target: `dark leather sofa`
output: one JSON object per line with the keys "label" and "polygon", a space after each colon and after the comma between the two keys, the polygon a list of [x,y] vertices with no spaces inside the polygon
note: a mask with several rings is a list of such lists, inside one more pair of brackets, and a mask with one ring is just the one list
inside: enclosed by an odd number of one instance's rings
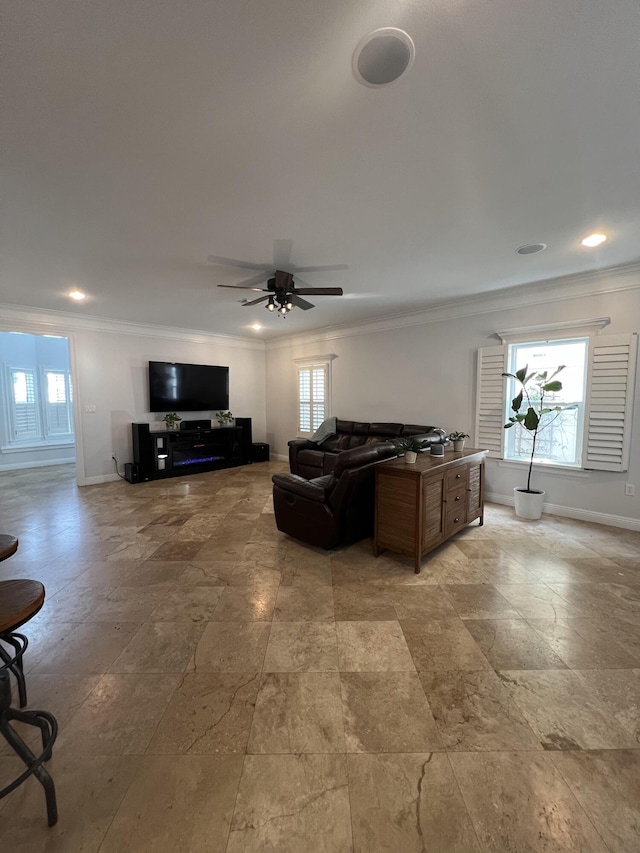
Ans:
{"label": "dark leather sofa", "polygon": [[403,436],[415,436],[425,440],[427,444],[446,443],[446,432],[433,426],[395,423],[375,423],[357,422],[337,419],[337,433],[319,444],[305,439],[296,439],[288,441],[290,472],[309,480],[332,473],[340,454],[344,451],[359,447],[373,446]]}
{"label": "dark leather sofa", "polygon": [[310,545],[328,549],[354,542],[372,535],[374,520],[375,466],[381,461],[395,456],[395,450],[390,442],[382,441],[355,447],[333,455],[333,472],[309,480],[299,475],[290,473],[273,475],[273,495],[276,523],[279,530]]}

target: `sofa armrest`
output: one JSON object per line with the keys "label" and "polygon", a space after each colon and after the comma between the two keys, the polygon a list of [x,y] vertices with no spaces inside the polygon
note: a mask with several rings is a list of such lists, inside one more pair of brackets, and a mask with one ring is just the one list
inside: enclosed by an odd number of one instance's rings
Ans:
{"label": "sofa armrest", "polygon": [[320,503],[324,503],[335,485],[335,478],[331,475],[327,475],[310,480],[306,480],[298,475],[286,473],[272,475],[272,480],[273,484],[288,493]]}
{"label": "sofa armrest", "polygon": [[316,443],[312,442],[307,439],[293,439],[288,441],[288,446],[296,450],[305,449],[318,449],[318,445]]}

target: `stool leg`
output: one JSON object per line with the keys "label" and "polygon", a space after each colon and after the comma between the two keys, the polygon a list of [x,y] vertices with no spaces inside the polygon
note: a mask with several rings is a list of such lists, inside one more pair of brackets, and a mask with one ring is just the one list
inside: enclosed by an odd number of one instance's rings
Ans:
{"label": "stool leg", "polygon": [[18,640],[10,635],[3,635],[2,640],[15,648],[16,653],[13,659],[4,649],[0,643],[0,655],[6,666],[15,676],[18,688],[19,702],[21,708],[26,706],[27,700],[26,686],[23,669],[23,655],[24,649]]}
{"label": "stool leg", "polygon": [[[0,715],[0,732],[10,744],[16,753],[22,760],[29,767],[38,760],[21,738],[13,731],[8,721],[8,713]],[[46,769],[40,765],[34,768],[32,772],[43,786],[45,793],[48,822],[50,827],[56,824],[58,818],[55,788],[52,778]],[[22,714],[8,712],[16,719],[23,718]],[[48,749],[48,758],[51,754],[51,748]],[[33,719],[25,722],[37,722]],[[40,724],[36,723],[41,728]]]}

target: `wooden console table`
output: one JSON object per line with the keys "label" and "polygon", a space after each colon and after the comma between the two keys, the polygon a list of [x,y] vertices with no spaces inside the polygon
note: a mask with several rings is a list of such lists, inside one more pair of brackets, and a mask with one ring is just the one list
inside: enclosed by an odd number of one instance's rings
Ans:
{"label": "wooden console table", "polygon": [[477,518],[483,525],[484,505],[484,460],[489,451],[470,448],[459,452],[449,451],[441,458],[425,453],[419,455],[415,464],[406,463],[403,458],[389,460],[376,464],[376,482],[374,553],[377,557],[385,549],[413,557],[415,572],[419,573],[423,556],[448,539],[459,530]]}

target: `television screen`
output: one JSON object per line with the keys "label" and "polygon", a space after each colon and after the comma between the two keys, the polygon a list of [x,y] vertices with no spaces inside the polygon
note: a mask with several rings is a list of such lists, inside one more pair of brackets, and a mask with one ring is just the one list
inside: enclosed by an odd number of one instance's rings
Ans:
{"label": "television screen", "polygon": [[225,366],[200,365],[158,362],[149,361],[149,370],[150,412],[225,410],[229,409],[229,368]]}

